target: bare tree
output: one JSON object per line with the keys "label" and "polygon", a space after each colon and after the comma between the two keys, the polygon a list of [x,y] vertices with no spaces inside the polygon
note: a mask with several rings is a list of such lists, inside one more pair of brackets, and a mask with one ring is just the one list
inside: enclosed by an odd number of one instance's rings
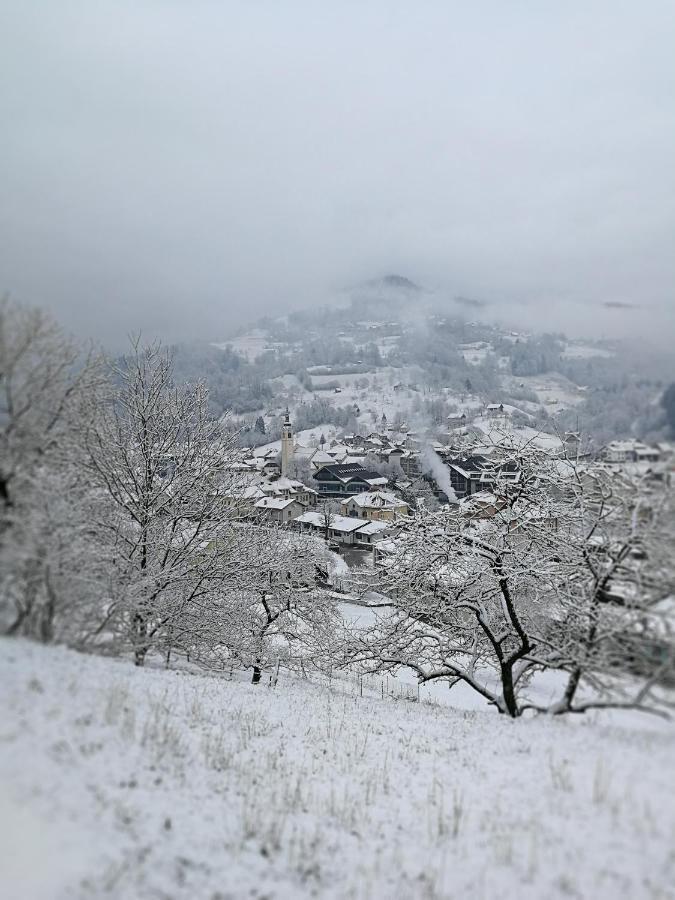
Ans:
{"label": "bare tree", "polygon": [[[517,717],[527,708],[559,713],[608,706],[659,709],[665,704],[658,688],[674,674],[672,614],[665,605],[672,590],[672,514],[668,484],[613,474],[600,464],[566,460],[530,444],[494,447],[492,493],[460,504],[459,511],[421,512],[400,539],[398,549],[386,562],[380,590],[391,599],[391,608],[353,656],[378,667],[409,666],[422,682],[438,679],[465,683],[508,716]],[[531,677],[542,670],[558,670],[562,696],[554,704],[539,704],[528,698],[526,688]]]}
{"label": "bare tree", "polygon": [[313,473],[311,465],[307,457],[296,454],[292,458],[290,466],[290,476],[295,479],[300,481],[311,488]]}
{"label": "bare tree", "polygon": [[[80,450],[77,436],[83,399],[96,388],[100,378],[100,360],[92,353],[84,354],[43,311],[12,304],[6,298],[0,302],[0,610],[4,630],[10,634],[27,634],[46,641],[55,637],[55,617],[72,620],[80,600],[94,601],[95,591],[79,592],[81,567],[73,563],[87,554],[89,532],[83,524],[83,487],[78,468]],[[58,573],[71,569],[71,584],[67,588]]]}
{"label": "bare tree", "polygon": [[83,357],[79,349],[45,313],[38,309],[19,306],[5,298],[0,301],[0,528],[8,526],[11,508],[19,501],[21,489],[26,487],[36,469],[46,464],[63,449],[64,440],[68,441],[84,390],[89,389],[98,369],[94,356]]}
{"label": "bare tree", "polygon": [[321,521],[324,539],[328,544],[330,537],[330,531],[334,523],[336,514],[337,516],[339,509],[338,502],[327,498],[324,498],[319,505],[318,510],[321,517]]}
{"label": "bare tree", "polygon": [[264,552],[259,555],[253,583],[248,588],[248,614],[246,618],[251,630],[250,663],[253,669],[252,682],[256,684],[260,680],[262,668],[270,657],[283,658],[287,666],[301,658],[318,662],[324,655],[315,653],[321,644],[318,636],[337,631],[340,619],[335,604],[322,589],[316,588],[318,557],[316,545],[309,538],[278,530],[264,541]]}
{"label": "bare tree", "polygon": [[246,558],[239,558],[239,572],[210,603],[209,609],[192,608],[189,613],[200,621],[190,623],[186,631],[195,643],[192,657],[206,665],[222,665],[233,662],[252,671],[252,683],[259,683],[264,670],[277,661],[291,668],[330,665],[335,644],[344,629],[335,601],[317,583],[321,578],[324,549],[319,540],[283,528],[246,523],[240,526],[238,538]]}
{"label": "bare tree", "polygon": [[202,385],[177,387],[173,384],[171,354],[156,345],[145,347],[134,340],[131,353],[112,373],[111,390],[93,412],[86,434],[87,468],[100,500],[97,529],[100,540],[106,543],[115,566],[114,613],[110,621],[118,627],[118,634],[131,644],[136,664],[143,665],[149,649],[171,646],[172,630],[190,605],[204,602],[232,576],[237,563],[222,549],[233,526],[228,496],[231,478],[229,467],[234,452],[232,435],[226,435],[221,425],[209,416],[207,391]]}

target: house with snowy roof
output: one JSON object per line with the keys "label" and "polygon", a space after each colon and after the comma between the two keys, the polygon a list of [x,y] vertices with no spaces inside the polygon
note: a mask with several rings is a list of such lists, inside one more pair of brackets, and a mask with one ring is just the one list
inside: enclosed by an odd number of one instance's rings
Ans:
{"label": "house with snowy roof", "polygon": [[374,490],[358,494],[342,501],[341,508],[343,514],[352,517],[375,521],[392,522],[408,516],[410,512],[408,504],[392,492],[381,490]]}
{"label": "house with snowy roof", "polygon": [[341,462],[345,457],[350,456],[351,448],[345,444],[337,442],[324,447],[325,452],[332,458],[334,462]]}
{"label": "house with snowy roof", "polygon": [[490,519],[495,517],[500,510],[504,508],[506,501],[502,498],[497,498],[490,490],[480,490],[475,493],[464,497],[459,504],[459,515],[471,519]]}
{"label": "house with snowy roof", "polygon": [[261,489],[266,496],[272,496],[287,499],[291,497],[305,506],[312,506],[316,504],[317,491],[312,488],[307,486],[301,481],[284,476],[281,476],[277,478],[273,478],[261,485]]}
{"label": "house with snowy roof", "polygon": [[501,418],[506,418],[507,414],[502,403],[497,404],[489,404],[486,406],[485,413],[487,417],[492,419]]}
{"label": "house with snowy roof", "polygon": [[363,442],[366,447],[378,448],[378,449],[384,446],[386,442],[386,439],[383,440],[378,433],[374,432],[366,437]]}
{"label": "house with snowy roof", "polygon": [[421,470],[420,463],[420,455],[418,450],[405,449],[398,461],[403,472],[410,477],[415,477],[420,474]]}
{"label": "house with snowy roof", "polygon": [[327,533],[328,540],[346,546],[352,546],[371,547],[377,541],[390,533],[390,525],[385,522],[365,522],[352,517],[335,514],[330,515],[327,520],[325,515],[318,511],[310,511],[301,515],[294,520],[293,525],[301,531],[311,533],[325,538]]}
{"label": "house with snowy roof", "polygon": [[452,414],[447,417],[447,423],[450,430],[461,427],[467,424],[467,415],[464,412]]}
{"label": "house with snowy roof", "polygon": [[309,457],[310,466],[317,470],[324,466],[335,464],[335,459],[323,449],[317,448]]}
{"label": "house with snowy roof", "polygon": [[391,533],[390,523],[379,521],[369,521],[364,524],[354,533],[356,545],[362,547],[370,547],[383,540]]}
{"label": "house with snowy roof", "polygon": [[452,488],[458,499],[473,495],[480,491],[488,490],[492,491],[498,483],[510,483],[517,482],[520,477],[520,472],[514,463],[496,464],[484,455],[473,455],[465,458],[451,460],[447,462]]}
{"label": "house with snowy roof", "polygon": [[368,446],[365,451],[368,457],[383,463],[388,463],[394,465],[400,465],[400,461],[405,452],[402,447],[393,445],[389,442],[382,442],[379,447]]}
{"label": "house with snowy roof", "polygon": [[630,440],[616,440],[609,443],[604,450],[604,457],[607,462],[615,463],[634,462],[656,462],[660,461],[662,457],[661,452],[657,446],[649,446],[638,440],[628,439]]}
{"label": "house with snowy roof", "polygon": [[300,516],[305,512],[305,507],[294,498],[272,497],[265,496],[258,500],[254,504],[254,512],[269,521],[275,524],[286,524]]}

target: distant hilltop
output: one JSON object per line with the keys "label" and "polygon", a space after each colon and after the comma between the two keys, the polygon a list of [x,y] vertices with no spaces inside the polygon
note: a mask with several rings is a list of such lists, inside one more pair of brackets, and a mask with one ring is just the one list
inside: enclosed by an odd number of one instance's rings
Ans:
{"label": "distant hilltop", "polygon": [[615,309],[630,310],[638,308],[635,304],[625,302],[621,301],[611,301],[602,302],[602,306],[608,309]]}
{"label": "distant hilltop", "polygon": [[484,300],[462,296],[455,296],[454,301],[457,305],[470,308],[484,308],[488,306],[488,302]]}
{"label": "distant hilltop", "polygon": [[410,292],[421,292],[423,288],[406,277],[396,274],[388,274],[380,278],[372,280],[366,283],[369,288],[390,289],[402,290]]}

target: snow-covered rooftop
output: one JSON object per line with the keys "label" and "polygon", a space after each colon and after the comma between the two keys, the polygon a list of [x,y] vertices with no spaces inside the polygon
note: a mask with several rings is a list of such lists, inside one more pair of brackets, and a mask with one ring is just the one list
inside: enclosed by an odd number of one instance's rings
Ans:
{"label": "snow-covered rooftop", "polygon": [[[363,524],[363,522],[355,518],[335,514],[330,516],[328,528],[345,533],[350,533],[359,529]],[[326,522],[323,512],[309,511],[298,517],[295,521],[299,523],[310,525],[317,528],[326,528]]]}
{"label": "snow-covered rooftop", "polygon": [[260,509],[264,509],[283,510],[292,504],[298,502],[293,498],[263,497],[254,504],[255,508]]}
{"label": "snow-covered rooftop", "polygon": [[385,531],[390,528],[390,524],[382,521],[370,521],[362,525],[358,532],[360,534],[371,536]]}
{"label": "snow-covered rooftop", "polygon": [[355,495],[344,502],[352,502],[357,506],[361,508],[385,509],[399,507],[406,505],[404,501],[391,492],[377,490],[379,491],[370,491]]}
{"label": "snow-covered rooftop", "polygon": [[332,465],[336,460],[324,450],[318,448],[310,457],[311,463],[315,465]]}

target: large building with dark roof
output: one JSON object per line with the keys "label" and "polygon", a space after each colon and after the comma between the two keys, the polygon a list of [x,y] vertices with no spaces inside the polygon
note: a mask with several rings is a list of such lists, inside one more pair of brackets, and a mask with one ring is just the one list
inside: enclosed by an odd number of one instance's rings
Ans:
{"label": "large building with dark roof", "polygon": [[332,497],[344,497],[387,486],[388,480],[376,472],[356,463],[323,466],[314,474],[313,479],[317,484],[319,496]]}
{"label": "large building with dark roof", "polygon": [[514,463],[497,464],[488,458],[479,455],[475,455],[462,459],[450,459],[446,464],[449,470],[452,487],[458,499],[471,496],[479,491],[493,490],[498,483],[512,483],[518,480],[521,474]]}

